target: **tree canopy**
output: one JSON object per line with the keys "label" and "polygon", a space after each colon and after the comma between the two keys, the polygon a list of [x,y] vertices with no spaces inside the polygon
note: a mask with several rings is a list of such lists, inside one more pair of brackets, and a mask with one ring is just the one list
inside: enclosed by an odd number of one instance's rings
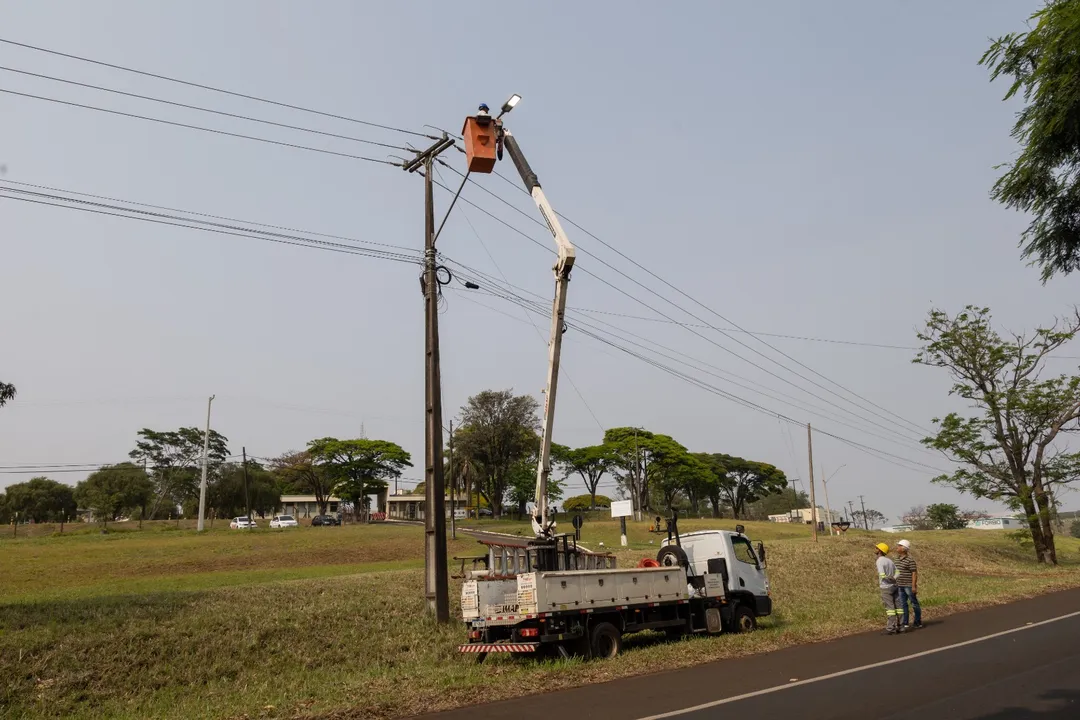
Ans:
{"label": "tree canopy", "polygon": [[529,395],[515,396],[511,390],[494,391],[487,390],[470,397],[461,410],[462,424],[455,431],[455,457],[459,452],[475,467],[474,480],[477,488],[490,505],[496,518],[502,515],[504,502],[511,487],[512,474],[524,459],[534,457],[540,441],[538,434],[540,424],[537,416],[538,402]]}
{"label": "tree canopy", "polygon": [[1004,164],[1005,172],[994,184],[991,197],[1009,207],[1030,214],[1032,219],[1021,238],[1022,253],[1041,267],[1044,282],[1057,273],[1069,273],[1080,267],[1080,85],[1075,81],[1080,75],[1080,0],[1049,0],[1044,7],[1029,18],[1030,31],[1009,33],[994,40],[979,62],[990,69],[991,81],[1004,77],[1011,79],[1004,100],[1022,97],[1025,104],[1018,114],[1011,134],[1021,145],[1019,156],[1013,161]]}
{"label": "tree canopy", "polygon": [[[152,519],[164,504],[172,508],[181,506],[198,497],[201,477],[201,462],[204,440],[204,431],[194,427],[183,427],[175,431],[156,431],[145,428],[139,431],[136,447],[128,456],[150,468],[155,491],[155,498],[150,515]],[[212,428],[209,433],[208,466],[213,473],[228,455],[227,439]]]}
{"label": "tree canopy", "polygon": [[47,522],[59,522],[66,519],[74,519],[76,512],[76,505],[73,487],[44,477],[35,477],[25,482],[13,484],[6,488],[7,512],[17,513],[20,520],[31,520],[36,523]]}
{"label": "tree canopy", "polygon": [[966,521],[961,515],[958,506],[954,504],[942,503],[928,505],[926,509],[927,518],[932,526],[937,529],[948,530],[962,529],[966,527]]}
{"label": "tree canopy", "polygon": [[411,455],[397,444],[389,441],[363,438],[342,440],[330,436],[308,442],[308,451],[316,464],[320,464],[334,481],[333,493],[353,506],[355,515],[360,516],[366,513],[369,495],[386,489],[388,481],[400,476],[404,468],[412,467]]}
{"label": "tree canopy", "polygon": [[771,464],[747,460],[729,455],[716,455],[714,460],[727,471],[719,480],[721,492],[736,519],[744,518],[747,505],[754,503],[766,496],[781,493],[787,486],[786,474]]}
{"label": "tree canopy", "polygon": [[270,467],[278,479],[280,490],[284,493],[310,493],[314,495],[319,508],[319,514],[326,515],[328,500],[331,496],[335,482],[329,467],[316,462],[309,450],[287,452],[270,461]]}
{"label": "tree canopy", "polygon": [[1046,356],[1073,338],[1080,329],[1080,312],[1047,328],[1039,328],[1030,335],[1016,334],[1005,340],[993,329],[989,309],[969,306],[953,317],[940,310],[931,311],[925,330],[918,335],[924,345],[913,362],[947,370],[954,380],[950,393],[969,403],[970,415],[953,412],[933,420],[938,432],[921,442],[941,452],[957,467],[933,480],[977,497],[997,500],[1025,513],[1039,563],[1056,563],[1052,515],[1058,490],[1076,479],[1080,470],[1080,453],[1070,451],[1058,438],[1080,430],[1080,376],[1044,376]]}
{"label": "tree canopy", "polygon": [[9,402],[14,399],[17,393],[15,386],[7,383],[0,382],[0,407],[2,407]]}
{"label": "tree canopy", "polygon": [[614,456],[609,447],[602,444],[573,449],[566,446],[553,444],[552,449],[552,456],[556,466],[562,471],[564,480],[575,474],[580,477],[593,500],[590,504],[590,509],[595,509],[595,500],[600,481],[612,467],[614,463]]}
{"label": "tree canopy", "polygon": [[102,467],[77,485],[75,489],[75,498],[81,507],[92,510],[97,518],[107,525],[108,521],[117,518],[123,511],[145,507],[154,493],[152,484],[145,471],[140,467],[131,463],[122,463],[115,465]]}

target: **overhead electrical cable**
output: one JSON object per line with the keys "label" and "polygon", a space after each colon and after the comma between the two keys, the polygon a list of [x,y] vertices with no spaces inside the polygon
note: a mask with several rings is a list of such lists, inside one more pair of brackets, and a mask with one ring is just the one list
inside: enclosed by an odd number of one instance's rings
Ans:
{"label": "overhead electrical cable", "polygon": [[337,114],[327,112],[221,88],[116,64],[7,39],[0,37],[0,43],[6,44],[113,69],[209,91],[307,113],[345,121],[362,125],[434,140],[440,139],[428,134]]}
{"label": "overhead electrical cable", "polygon": [[281,141],[211,128],[126,112],[70,101],[0,88],[1,93],[79,108],[177,127],[248,140],[285,147],[392,166],[400,167],[403,163],[392,161]]}

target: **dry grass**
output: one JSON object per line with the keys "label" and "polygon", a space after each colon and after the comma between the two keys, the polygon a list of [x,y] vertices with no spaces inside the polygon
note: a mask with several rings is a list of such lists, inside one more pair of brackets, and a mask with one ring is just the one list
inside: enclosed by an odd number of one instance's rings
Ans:
{"label": "dry grass", "polygon": [[[867,533],[809,543],[802,528],[750,527],[749,533],[796,531],[804,537],[766,539],[777,613],[760,633],[665,642],[646,636],[632,640],[626,653],[610,662],[538,662],[492,657],[481,667],[453,651],[464,635],[460,624],[439,627],[425,617],[419,559],[423,541],[418,527],[351,527],[275,533],[215,533],[200,539],[184,532],[32,539],[0,544],[0,577],[19,580],[0,589],[0,715],[18,717],[212,717],[328,717],[391,718],[518,694],[531,687],[568,687],[834,637],[875,627],[882,624]],[[916,547],[923,571],[921,597],[931,618],[971,605],[1000,602],[1060,587],[1080,585],[1080,542],[1062,539],[1063,568],[1040,568],[1000,533],[919,533]],[[617,551],[625,563],[655,552],[643,527],[633,527],[630,549]],[[609,545],[617,543],[617,525],[596,523],[589,531]],[[450,554],[474,553],[475,544],[460,540]],[[368,558],[395,563],[393,570],[380,570]],[[456,613],[458,585],[454,584],[452,612]]]}

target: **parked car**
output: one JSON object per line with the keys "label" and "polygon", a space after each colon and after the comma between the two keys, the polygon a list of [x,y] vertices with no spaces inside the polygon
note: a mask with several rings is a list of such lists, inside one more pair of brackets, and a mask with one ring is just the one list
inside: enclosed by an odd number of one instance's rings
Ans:
{"label": "parked car", "polygon": [[230,523],[230,528],[235,529],[252,529],[257,528],[256,522],[252,519],[246,516],[241,516],[233,519]]}
{"label": "parked car", "polygon": [[341,521],[333,516],[329,515],[319,515],[312,518],[311,522],[311,526],[333,526],[340,525]]}
{"label": "parked car", "polygon": [[269,523],[270,528],[275,528],[298,527],[298,523],[292,515],[275,515]]}

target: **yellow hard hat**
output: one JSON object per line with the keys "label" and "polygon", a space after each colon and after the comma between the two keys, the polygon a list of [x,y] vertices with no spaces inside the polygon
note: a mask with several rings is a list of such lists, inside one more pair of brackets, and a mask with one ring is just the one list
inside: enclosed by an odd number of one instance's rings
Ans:
{"label": "yellow hard hat", "polygon": [[890,549],[886,543],[878,543],[874,546],[883,554],[888,554]]}

